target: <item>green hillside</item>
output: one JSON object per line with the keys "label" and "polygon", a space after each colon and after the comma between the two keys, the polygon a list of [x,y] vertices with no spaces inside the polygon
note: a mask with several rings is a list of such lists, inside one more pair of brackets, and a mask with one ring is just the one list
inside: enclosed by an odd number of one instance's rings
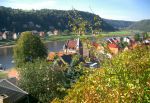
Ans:
{"label": "green hillside", "polygon": [[[66,30],[70,30],[70,28],[68,24],[69,20],[69,16],[73,14],[73,12],[72,10],[68,11],[58,10],[51,10],[47,9],[37,10],[24,10],[8,8],[0,6],[0,31],[5,30],[19,32],[30,30],[47,31],[56,29],[62,31]],[[92,25],[94,24],[94,17],[97,15],[88,12],[76,11],[83,19],[91,23],[89,24]],[[114,31],[115,29],[110,25],[101,19],[102,18],[98,16],[98,20],[100,20],[102,26],[98,27],[104,31]]]}
{"label": "green hillside", "polygon": [[145,31],[146,32],[150,32],[150,20],[141,20],[143,21],[136,22],[128,27],[128,29],[137,30]]}
{"label": "green hillside", "polygon": [[119,29],[124,29],[128,27],[134,23],[136,22],[132,21],[128,21],[118,20],[114,20],[104,19],[104,21],[105,21],[109,24],[113,26],[114,28]]}

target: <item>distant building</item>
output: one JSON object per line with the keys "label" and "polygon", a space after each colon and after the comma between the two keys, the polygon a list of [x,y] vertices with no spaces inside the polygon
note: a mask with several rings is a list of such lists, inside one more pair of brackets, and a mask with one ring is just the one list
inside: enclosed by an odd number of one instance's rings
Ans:
{"label": "distant building", "polygon": [[7,40],[6,39],[10,40],[13,39],[13,32],[7,31],[6,30],[3,34],[2,38],[3,36],[3,39]]}
{"label": "distant building", "polygon": [[78,53],[82,55],[83,54],[83,50],[81,49],[83,49],[81,41],[80,42],[79,38],[75,40],[68,40],[63,47],[63,49],[64,53],[68,54],[69,53]]}
{"label": "distant building", "polygon": [[97,51],[97,52],[102,53],[104,53],[104,47],[101,45],[95,42],[92,42],[92,46],[94,46]]}
{"label": "distant building", "polygon": [[17,40],[18,36],[17,33],[13,33],[13,38],[12,36],[13,40]]}
{"label": "distant building", "polygon": [[150,40],[144,40],[143,43],[145,45],[150,45]]}
{"label": "distant building", "polygon": [[48,36],[52,36],[54,34],[50,31],[48,31],[47,34]]}
{"label": "distant building", "polygon": [[107,43],[113,43],[118,44],[116,43],[120,42],[120,40],[116,38],[108,38],[107,41]]}
{"label": "distant building", "polygon": [[58,30],[55,29],[53,32],[53,35],[58,35]]}
{"label": "distant building", "polygon": [[73,55],[77,55],[75,54],[66,54],[61,51],[59,52],[50,52],[48,55],[47,60],[50,61],[54,61],[54,60],[56,56],[60,59],[56,62],[60,65],[69,64],[70,64],[72,60]]}
{"label": "distant building", "polygon": [[39,32],[39,36],[41,37],[45,37],[45,32]]}
{"label": "distant building", "polygon": [[119,50],[119,46],[117,44],[113,43],[109,43],[108,45],[108,49],[109,49],[111,53],[115,55],[118,54]]}
{"label": "distant building", "polygon": [[128,37],[124,37],[123,40],[123,42],[127,42],[129,46],[131,43],[131,39]]}
{"label": "distant building", "polygon": [[7,39],[7,35],[5,31],[2,36],[2,37],[5,41]]}

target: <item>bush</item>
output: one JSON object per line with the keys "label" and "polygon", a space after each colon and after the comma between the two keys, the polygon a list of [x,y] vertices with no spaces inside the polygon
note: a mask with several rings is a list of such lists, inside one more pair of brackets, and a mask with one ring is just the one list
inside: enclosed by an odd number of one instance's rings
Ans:
{"label": "bush", "polygon": [[73,88],[68,91],[68,94],[63,100],[57,99],[54,100],[53,103],[83,103],[81,102],[88,103],[121,103],[149,103],[150,101],[150,51],[150,47],[137,47],[135,50],[127,51],[117,56],[112,59],[105,62],[103,66],[103,69],[97,70],[92,74],[90,74],[87,76],[83,76],[73,87]]}
{"label": "bush", "polygon": [[61,72],[61,68],[57,66],[53,66],[53,64],[49,63],[44,60],[40,60],[38,59],[32,62],[33,63],[29,62],[25,63],[19,70],[20,75],[20,79],[19,83],[21,88],[22,88],[34,97],[38,99],[40,102],[45,103],[46,103],[57,97],[60,98],[62,98],[65,94],[63,86],[65,83],[65,78],[62,71]]}

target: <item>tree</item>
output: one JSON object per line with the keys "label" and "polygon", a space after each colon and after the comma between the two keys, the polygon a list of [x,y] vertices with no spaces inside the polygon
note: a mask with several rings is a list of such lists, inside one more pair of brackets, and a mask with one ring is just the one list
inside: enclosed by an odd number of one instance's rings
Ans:
{"label": "tree", "polygon": [[73,8],[72,12],[68,13],[69,20],[68,24],[70,27],[72,31],[73,32],[78,35],[82,35],[86,33],[87,29],[87,27],[89,24],[89,22],[80,15],[79,11],[78,11],[74,9]]}
{"label": "tree", "polygon": [[136,41],[141,41],[141,35],[138,33],[134,35],[135,42]]}
{"label": "tree", "polygon": [[43,103],[47,103],[53,99],[57,97],[58,98],[62,98],[65,94],[65,92],[63,86],[65,83],[65,77],[62,70],[59,66],[53,65],[53,63],[46,62],[46,60],[38,59],[36,59],[33,63],[29,62],[25,63],[19,70],[20,76],[19,84],[21,88],[22,88],[34,97],[38,99],[39,101]]}
{"label": "tree", "polygon": [[92,34],[98,34],[103,30],[99,27],[101,26],[101,22],[102,22],[99,16],[95,15],[94,18],[94,23],[92,27],[91,26],[92,32]]}
{"label": "tree", "polygon": [[143,38],[145,40],[149,38],[149,34],[147,32],[144,32],[143,34],[142,32]]}
{"label": "tree", "polygon": [[92,16],[91,20],[87,20],[84,16],[83,14],[78,11],[74,9],[73,8],[72,12],[68,13],[69,21],[68,23],[70,27],[75,34],[82,35],[87,33],[85,32],[92,32],[92,34],[97,34],[101,31],[101,27],[99,26],[101,26],[101,22],[102,22],[101,18],[97,15]]}
{"label": "tree", "polygon": [[122,38],[121,36],[120,41],[118,44],[121,49],[123,49],[127,46],[129,45],[128,42],[123,41],[123,36]]}
{"label": "tree", "polygon": [[102,66],[102,68],[94,71],[88,75],[82,77],[81,76],[79,81],[68,91],[68,95],[63,98],[65,99],[62,100],[56,99],[51,103],[82,103],[80,102],[87,103],[133,103],[131,102],[140,103],[149,103],[150,97],[149,91],[150,89],[149,81],[150,79],[150,51],[150,47],[146,46],[140,46],[130,51],[126,51],[107,61]]}
{"label": "tree", "polygon": [[47,56],[47,51],[44,45],[38,36],[33,35],[32,32],[28,32],[30,31],[21,33],[21,36],[17,42],[16,46],[14,48],[14,58],[16,65],[17,66],[21,66],[23,62],[24,63],[29,62],[30,60],[30,62],[34,60],[34,59],[41,58],[46,58]]}

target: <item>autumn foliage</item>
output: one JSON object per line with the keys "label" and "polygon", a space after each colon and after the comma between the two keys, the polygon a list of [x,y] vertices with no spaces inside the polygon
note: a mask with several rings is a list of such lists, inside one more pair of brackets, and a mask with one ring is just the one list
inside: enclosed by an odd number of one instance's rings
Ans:
{"label": "autumn foliage", "polygon": [[133,50],[131,50],[124,52],[110,60],[105,62],[103,66],[103,69],[95,70],[94,73],[86,75],[80,78],[80,80],[68,91],[68,95],[62,100],[58,99],[53,100],[53,103],[149,103],[150,101],[150,51],[150,47],[146,46],[140,46]]}

